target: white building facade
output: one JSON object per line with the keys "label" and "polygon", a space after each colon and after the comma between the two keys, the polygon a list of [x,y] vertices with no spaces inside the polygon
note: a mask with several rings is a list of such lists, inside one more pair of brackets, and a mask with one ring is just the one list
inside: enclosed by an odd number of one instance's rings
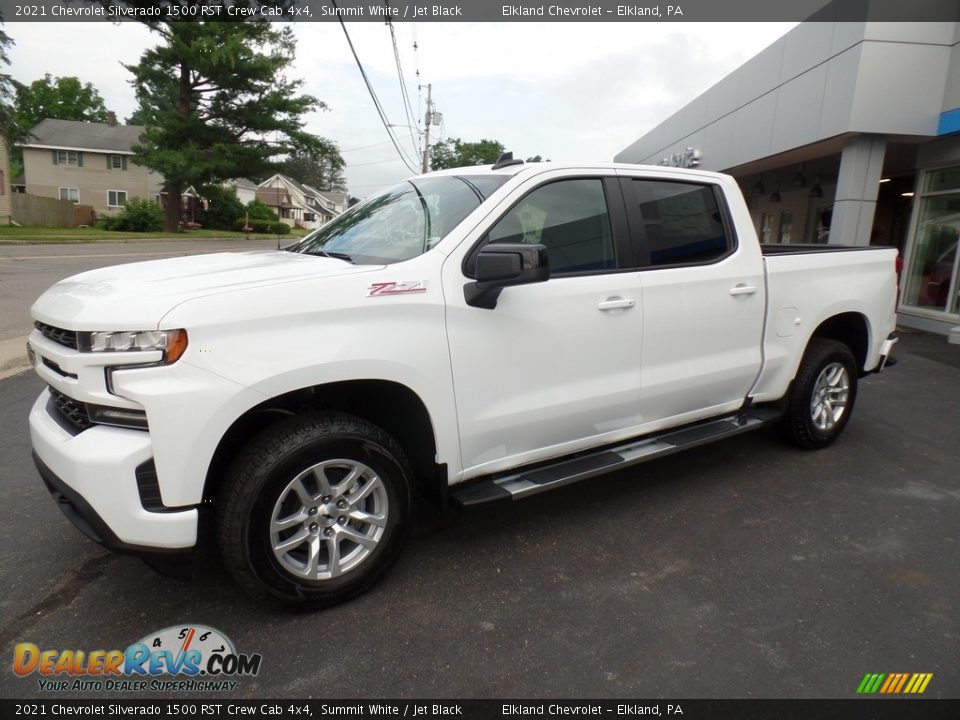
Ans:
{"label": "white building facade", "polygon": [[730,173],[741,183],[762,242],[869,244],[897,246],[902,254],[899,317],[902,325],[946,334],[960,322],[960,23],[804,22],[616,155],[617,162],[687,165]]}

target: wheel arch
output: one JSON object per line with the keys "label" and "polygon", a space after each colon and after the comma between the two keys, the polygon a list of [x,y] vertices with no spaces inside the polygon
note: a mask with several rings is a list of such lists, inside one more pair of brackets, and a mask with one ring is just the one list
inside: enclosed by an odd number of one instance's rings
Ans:
{"label": "wheel arch", "polygon": [[356,416],[376,425],[396,440],[407,455],[413,468],[415,484],[428,494],[440,493],[442,498],[446,487],[446,467],[436,463],[437,439],[433,423],[426,405],[418,394],[405,385],[393,381],[368,379],[342,381],[299,388],[261,402],[236,418],[221,438],[211,458],[204,481],[203,499],[206,504],[214,499],[226,469],[232,459],[245,443],[271,425],[286,417],[319,410],[337,411]]}
{"label": "wheel arch", "polygon": [[856,360],[858,370],[861,376],[865,373],[865,367],[871,345],[871,333],[869,321],[864,314],[854,311],[847,311],[832,316],[821,322],[808,339],[804,352],[812,340],[819,338],[832,339],[843,343],[849,347]]}

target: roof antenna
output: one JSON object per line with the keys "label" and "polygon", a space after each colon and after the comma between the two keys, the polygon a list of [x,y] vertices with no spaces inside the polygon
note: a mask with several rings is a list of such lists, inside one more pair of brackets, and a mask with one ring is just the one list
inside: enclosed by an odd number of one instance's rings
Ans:
{"label": "roof antenna", "polygon": [[506,167],[523,164],[525,162],[521,159],[513,159],[513,152],[504,152],[498,159],[491,169],[496,170]]}

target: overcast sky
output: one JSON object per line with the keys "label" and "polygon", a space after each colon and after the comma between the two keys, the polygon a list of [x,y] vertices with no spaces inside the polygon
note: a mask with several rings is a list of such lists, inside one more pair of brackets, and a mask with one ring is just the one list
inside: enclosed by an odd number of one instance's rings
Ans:
{"label": "overcast sky", "polygon": [[[608,161],[623,148],[788,31],[796,23],[621,23],[397,23],[394,29],[414,111],[423,117],[427,83],[432,83],[434,103],[445,121],[433,134],[472,141],[484,138],[499,140],[519,158],[538,154],[556,161]],[[338,22],[310,22],[296,25],[297,58],[292,75],[305,81],[304,90],[327,103],[329,110],[310,115],[307,129],[337,142],[348,164],[346,175],[351,193],[363,197],[410,174],[387,139]],[[12,77],[26,83],[50,73],[55,76],[73,75],[93,83],[122,121],[136,107],[129,75],[121,63],[134,64],[145,49],[158,43],[158,38],[137,23],[43,23],[9,23],[4,28],[17,44],[10,52]],[[379,22],[346,23],[358,54],[392,124],[406,124],[389,29]],[[413,156],[413,141],[408,138],[404,145]],[[417,93],[417,68],[424,91]],[[410,135],[406,128],[397,127],[398,136]]]}

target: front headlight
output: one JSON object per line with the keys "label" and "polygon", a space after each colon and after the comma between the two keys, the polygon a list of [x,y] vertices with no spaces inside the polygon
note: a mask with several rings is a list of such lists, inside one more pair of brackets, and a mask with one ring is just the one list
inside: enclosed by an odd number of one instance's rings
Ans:
{"label": "front headlight", "polygon": [[181,328],[174,330],[126,331],[97,331],[85,333],[78,333],[79,349],[86,352],[112,352],[161,350],[164,354],[163,363],[171,364],[181,357],[187,346],[187,332]]}

